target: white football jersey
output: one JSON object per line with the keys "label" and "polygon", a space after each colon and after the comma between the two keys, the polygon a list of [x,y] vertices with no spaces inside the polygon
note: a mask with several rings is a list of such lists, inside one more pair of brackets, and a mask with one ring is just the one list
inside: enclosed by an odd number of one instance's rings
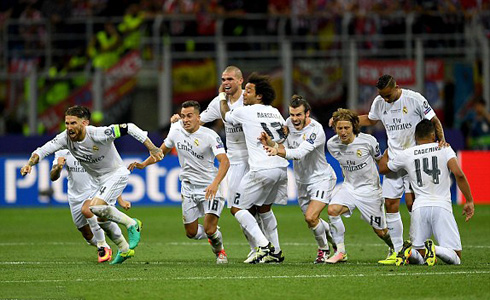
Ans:
{"label": "white football jersey", "polygon": [[450,176],[450,171],[447,165],[449,160],[457,156],[451,147],[446,147],[440,148],[438,143],[427,143],[429,144],[418,145],[403,151],[388,162],[388,168],[393,171],[397,171],[403,168],[406,170],[410,178],[410,183],[415,195],[415,199],[412,210],[424,206],[440,206],[452,212],[452,206],[450,190],[451,181]]}
{"label": "white football jersey", "polygon": [[236,125],[241,124],[244,132],[249,158],[248,162],[251,170],[268,169],[282,167],[287,167],[289,164],[287,160],[278,156],[269,157],[258,139],[262,132],[266,132],[275,141],[279,141],[285,138],[282,127],[285,123],[284,119],[278,110],[270,105],[255,104],[253,105],[246,105],[227,112],[225,116],[225,120],[230,123]]}
{"label": "white football jersey", "polygon": [[[246,163],[248,160],[248,154],[246,146],[245,138],[241,124],[232,125],[228,122],[224,122],[226,136],[227,154],[231,164],[237,164]],[[222,119],[220,108],[220,101],[217,95],[210,103],[206,109],[200,115],[201,122],[206,123],[211,122],[218,119]],[[243,106],[243,90],[242,94],[236,102],[232,104],[228,100],[229,109],[234,109]]]}
{"label": "white football jersey", "polygon": [[218,171],[214,164],[215,157],[219,154],[225,154],[224,145],[217,133],[210,129],[202,126],[194,133],[189,133],[182,127],[180,121],[172,126],[167,137],[164,142],[166,147],[170,149],[176,146],[180,165],[182,170],[178,178],[182,181],[186,181],[198,185],[210,185],[216,176]]}
{"label": "white football jersey", "polygon": [[286,122],[290,132],[285,143],[286,149],[286,159],[293,159],[293,163],[296,182],[303,184],[310,184],[332,178],[336,179],[335,173],[326,160],[325,151],[326,136],[322,124],[311,118],[311,122],[301,130],[296,130],[289,117]]}
{"label": "white football jersey", "polygon": [[328,140],[327,145],[328,149],[331,154],[340,164],[344,178],[343,187],[348,189],[353,194],[361,197],[366,196],[380,196],[382,192],[378,170],[375,161],[381,159],[382,155],[377,140],[370,134],[360,133],[354,138],[353,142],[347,145],[342,143],[337,134]]}
{"label": "white football jersey", "polygon": [[123,174],[130,174],[123,162],[114,144],[114,140],[119,137],[118,130],[114,125],[97,127],[91,126],[86,126],[86,135],[83,141],[77,142],[72,141],[68,136],[66,130],[59,134],[52,140],[33,152],[39,156],[40,160],[49,155],[61,149],[68,149],[76,160],[77,159],[88,173],[97,181],[104,180],[112,175],[116,170]]}
{"label": "white football jersey", "polygon": [[67,192],[69,201],[83,201],[88,199],[91,195],[97,188],[97,186],[93,179],[86,171],[83,167],[72,155],[69,150],[60,150],[55,152],[55,156],[53,162],[53,166],[58,164],[58,158],[63,157],[66,159],[64,169],[67,169],[68,190]]}
{"label": "white football jersey", "polygon": [[380,120],[385,127],[388,138],[388,154],[390,158],[394,157],[400,152],[416,145],[415,140],[415,126],[423,119],[432,119],[435,115],[435,113],[425,98],[420,93],[406,89],[402,89],[401,97],[393,103],[387,103],[379,94],[373,101],[368,117],[371,120]]}

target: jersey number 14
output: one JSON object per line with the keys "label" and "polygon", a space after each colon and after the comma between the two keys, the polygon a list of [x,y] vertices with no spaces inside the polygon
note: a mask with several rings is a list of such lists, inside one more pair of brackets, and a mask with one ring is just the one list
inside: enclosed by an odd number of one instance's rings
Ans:
{"label": "jersey number 14", "polygon": [[[432,180],[434,184],[439,184],[439,177],[441,173],[440,169],[438,167],[438,161],[436,156],[434,156],[430,159],[432,159],[432,169],[429,169],[429,159],[427,158],[423,158],[422,161],[423,167],[422,165],[423,171],[423,172],[430,176],[432,176]],[[417,184],[420,188],[421,187],[423,186],[421,169],[421,164],[420,159],[415,159],[415,167],[417,180]]]}

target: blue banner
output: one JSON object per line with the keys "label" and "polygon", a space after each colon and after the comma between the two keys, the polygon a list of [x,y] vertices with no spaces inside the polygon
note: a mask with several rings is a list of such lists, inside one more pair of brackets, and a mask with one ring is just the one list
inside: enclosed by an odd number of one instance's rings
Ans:
{"label": "blue banner", "polygon": [[[24,177],[20,176],[20,170],[28,161],[28,156],[4,155],[0,157],[0,207],[34,206],[63,206],[68,204],[66,171],[64,169],[61,176],[57,181],[51,182],[49,174],[52,166],[53,156],[48,157],[35,166],[30,174]],[[176,156],[168,155],[161,162],[150,166],[143,170],[136,170],[130,175],[128,184],[122,196],[126,200],[139,205],[181,205],[179,174],[181,170]],[[291,203],[297,203],[296,187],[291,164],[288,173],[288,198]],[[126,165],[136,161],[140,162],[147,158],[147,154],[139,155],[121,155]],[[342,179],[340,168],[338,164],[329,154],[327,158],[334,168],[340,183]],[[226,192],[226,179],[222,190]]]}

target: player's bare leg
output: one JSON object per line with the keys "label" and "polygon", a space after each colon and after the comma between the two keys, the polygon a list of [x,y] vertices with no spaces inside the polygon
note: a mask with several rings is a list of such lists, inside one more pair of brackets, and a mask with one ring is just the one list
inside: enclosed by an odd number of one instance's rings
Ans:
{"label": "player's bare leg", "polygon": [[213,252],[216,256],[216,262],[219,264],[226,263],[228,262],[226,253],[223,244],[222,234],[221,233],[218,226],[219,217],[213,214],[206,214],[204,218],[204,229],[207,236]]}
{"label": "player's bare leg", "polygon": [[[322,202],[314,200],[311,200],[306,210],[305,215],[305,220],[313,234],[318,245],[318,250],[317,257],[314,263],[319,264],[324,263],[328,257],[330,253],[327,238],[326,229],[323,221],[322,223],[320,219],[320,215],[323,210],[326,206],[326,204]],[[330,230],[330,228],[327,229]]]}
{"label": "player's bare leg", "polygon": [[94,235],[89,225],[87,224],[79,228],[77,228],[81,233],[84,238],[88,244],[93,246],[97,247],[97,240]]}
{"label": "player's bare leg", "polygon": [[337,250],[332,257],[326,260],[327,263],[332,263],[343,262],[347,261],[347,256],[344,241],[345,227],[340,216],[350,210],[345,206],[336,204],[332,204],[328,206],[328,214],[330,219],[331,229],[333,239],[337,246]]}
{"label": "player's bare leg", "polygon": [[107,243],[105,239],[105,234],[104,232],[98,223],[96,214],[95,216],[90,209],[91,200],[88,200],[83,203],[81,211],[88,223],[90,228],[94,235],[97,241],[98,255],[98,262],[102,262],[109,261],[112,257],[112,251],[110,247]]}

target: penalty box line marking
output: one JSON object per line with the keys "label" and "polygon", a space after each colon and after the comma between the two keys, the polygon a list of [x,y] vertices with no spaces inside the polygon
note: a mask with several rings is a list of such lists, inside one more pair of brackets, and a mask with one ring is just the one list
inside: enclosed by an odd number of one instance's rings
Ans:
{"label": "penalty box line marking", "polygon": [[[312,279],[335,278],[350,278],[374,277],[372,276],[381,277],[410,276],[435,276],[458,275],[471,275],[490,274],[490,271],[458,271],[454,272],[430,272],[408,273],[366,274],[342,274],[338,275],[330,274],[306,275],[298,275],[290,276],[286,275],[274,276],[238,276],[234,277],[208,276],[178,277],[172,278],[167,277],[163,278],[143,278],[139,277],[135,278],[114,278],[104,279],[104,281],[116,282],[133,281],[133,282],[140,281],[146,281],[150,280],[155,281],[175,281],[198,280],[214,280],[218,279],[223,280],[266,279]],[[0,281],[0,283],[25,283],[29,284],[34,283],[49,283],[72,282],[98,282],[100,279],[89,278],[85,279],[79,278],[77,279],[54,279],[32,280],[14,280]]]}

